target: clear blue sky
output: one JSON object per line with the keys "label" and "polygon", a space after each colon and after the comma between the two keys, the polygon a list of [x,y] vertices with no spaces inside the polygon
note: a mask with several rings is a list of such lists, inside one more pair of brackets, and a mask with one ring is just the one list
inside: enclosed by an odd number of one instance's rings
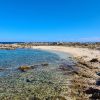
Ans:
{"label": "clear blue sky", "polygon": [[100,41],[100,0],[0,0],[0,41]]}

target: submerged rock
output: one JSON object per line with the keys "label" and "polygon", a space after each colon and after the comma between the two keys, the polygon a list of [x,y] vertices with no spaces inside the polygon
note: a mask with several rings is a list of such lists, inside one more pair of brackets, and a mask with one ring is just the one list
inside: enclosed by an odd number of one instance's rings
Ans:
{"label": "submerged rock", "polygon": [[37,68],[41,65],[36,64],[38,65],[31,65],[30,67],[33,69]]}
{"label": "submerged rock", "polygon": [[8,69],[5,68],[0,68],[0,71],[4,71]]}
{"label": "submerged rock", "polygon": [[31,69],[31,67],[29,66],[20,66],[18,69],[23,72],[24,72]]}
{"label": "submerged rock", "polygon": [[31,82],[31,80],[30,79],[26,79],[26,82]]}
{"label": "submerged rock", "polygon": [[50,64],[46,63],[43,63],[40,65],[44,66],[48,66]]}
{"label": "submerged rock", "polygon": [[78,74],[78,70],[79,70],[77,67],[66,63],[62,63],[61,66],[60,64],[58,69],[60,69],[62,71],[71,71],[69,72],[74,73]]}

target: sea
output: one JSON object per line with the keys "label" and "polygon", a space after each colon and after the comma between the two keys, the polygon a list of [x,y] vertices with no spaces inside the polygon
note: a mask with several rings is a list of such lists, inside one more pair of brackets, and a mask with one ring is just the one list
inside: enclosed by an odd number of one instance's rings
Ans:
{"label": "sea", "polygon": [[[60,100],[67,100],[64,98],[68,98],[68,92],[66,91],[70,90],[70,89],[69,85],[71,84],[70,81],[72,79],[72,75],[68,75],[73,73],[70,72],[73,71],[74,62],[73,61],[68,54],[64,54],[60,52],[60,54],[58,53],[36,49],[16,49],[14,50],[0,50],[0,100],[53,100],[52,97],[57,98],[54,100],[58,100],[60,97]],[[28,70],[29,71],[22,72],[17,69],[21,66],[31,66],[33,65],[37,65],[36,68]],[[46,66],[42,66],[43,63],[49,64]],[[65,60],[64,57],[64,56],[66,56]],[[62,55],[63,57],[61,57]]]}

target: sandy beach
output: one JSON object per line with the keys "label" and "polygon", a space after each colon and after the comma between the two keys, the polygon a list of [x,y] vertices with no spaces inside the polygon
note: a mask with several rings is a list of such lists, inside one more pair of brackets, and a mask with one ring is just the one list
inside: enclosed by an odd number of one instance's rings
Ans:
{"label": "sandy beach", "polygon": [[93,58],[98,58],[100,61],[100,51],[98,50],[93,50],[86,48],[79,48],[71,47],[57,46],[34,46],[31,48],[36,49],[49,50],[57,51],[69,53],[71,54],[75,57],[83,57],[84,59],[84,60],[88,61],[92,59]]}

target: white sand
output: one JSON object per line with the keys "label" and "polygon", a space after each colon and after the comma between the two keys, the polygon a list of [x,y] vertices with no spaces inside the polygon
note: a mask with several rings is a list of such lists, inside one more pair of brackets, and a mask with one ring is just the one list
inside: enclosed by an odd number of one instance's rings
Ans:
{"label": "white sand", "polygon": [[86,60],[87,61],[92,59],[93,58],[98,58],[100,61],[100,51],[98,50],[94,50],[86,48],[81,48],[71,47],[57,46],[34,46],[31,48],[36,49],[47,50],[58,51],[68,53],[74,56],[75,57],[83,57],[85,61]]}

